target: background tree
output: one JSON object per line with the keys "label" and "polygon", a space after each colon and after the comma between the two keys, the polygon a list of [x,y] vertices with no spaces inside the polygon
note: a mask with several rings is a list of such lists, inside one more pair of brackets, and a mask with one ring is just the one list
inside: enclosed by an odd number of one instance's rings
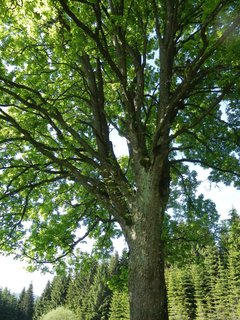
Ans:
{"label": "background tree", "polygon": [[25,287],[24,287],[20,294],[18,301],[17,308],[17,319],[20,320],[25,320],[27,316],[27,309],[26,298],[25,300],[26,296],[26,291]]}
{"label": "background tree", "polygon": [[89,299],[89,295],[92,285],[94,281],[94,277],[97,271],[98,264],[97,264],[96,260],[84,254],[84,258],[78,268],[76,269],[74,274],[72,275],[68,290],[66,302],[67,307],[75,312],[76,315],[81,319],[81,318],[85,319],[90,313],[88,309]]}
{"label": "background tree", "polygon": [[[170,319],[181,319],[185,320],[189,319],[188,316],[185,291],[185,288],[183,280],[183,270],[177,267],[168,270],[167,281],[168,294],[169,308],[169,315]],[[192,302],[194,299],[194,294],[192,297]]]}
{"label": "background tree", "polygon": [[37,298],[35,302],[33,318],[35,320],[39,320],[42,315],[47,313],[52,309],[51,298],[51,283],[52,282],[48,281],[40,297]]}
{"label": "background tree", "polygon": [[240,318],[239,312],[240,298],[240,250],[239,252],[240,246],[240,217],[236,210],[232,210],[230,213],[228,239],[227,245],[228,255],[227,254],[228,262],[227,270],[229,285],[229,302],[230,312],[229,319]]}
{"label": "background tree", "polygon": [[17,299],[15,295],[10,292],[11,291],[7,289],[9,288],[0,288],[0,314],[2,319],[7,320],[17,320]]}
{"label": "background tree", "polygon": [[195,296],[195,300],[196,310],[195,314],[196,316],[196,320],[207,319],[207,315],[206,300],[205,302],[206,296],[206,289],[205,291],[206,284],[204,275],[204,271],[203,264],[196,264],[194,263],[191,267],[194,286]]}
{"label": "background tree", "polygon": [[51,284],[51,308],[54,309],[60,306],[64,306],[66,301],[68,287],[69,285],[69,277],[65,275],[59,275],[55,276]]}
{"label": "background tree", "polygon": [[[115,222],[117,221],[129,246],[129,286],[131,319],[168,320],[168,314],[164,269],[164,256],[167,251],[165,220],[167,208],[186,209],[184,219],[194,213],[194,207],[199,205],[193,182],[193,194],[189,193],[186,177],[192,169],[187,164],[197,164],[211,169],[209,180],[239,186],[239,67],[239,0],[173,1],[136,1],[122,0],[84,1],[64,0],[11,1],[3,0],[1,15],[0,109],[1,177],[0,195],[1,203],[1,245],[4,251],[14,251],[36,262],[54,262],[66,256],[87,236],[97,237],[99,246],[111,246],[110,238],[118,233]],[[128,144],[128,159],[117,159],[112,141],[111,130],[125,138]]]}
{"label": "background tree", "polygon": [[[218,319],[239,319],[238,309],[240,296],[239,289],[239,260],[238,256],[239,236],[238,228],[239,226],[239,215],[234,209],[230,214],[230,219],[219,223],[218,233],[215,233],[215,242],[210,246],[201,249],[198,253],[201,257],[196,260],[192,252],[193,259],[188,259],[184,264],[177,261],[167,268],[166,274],[167,276],[167,284],[169,308],[169,315],[170,319],[192,319],[196,320],[205,319],[211,320]],[[224,238],[223,233],[222,226],[224,226]],[[224,243],[224,251],[222,246]],[[230,240],[234,238],[234,241]]]}
{"label": "background tree", "polygon": [[33,286],[31,283],[26,291],[25,287],[20,294],[17,305],[17,320],[32,320],[34,311],[34,301],[33,290]]}
{"label": "background tree", "polygon": [[108,320],[129,320],[130,318],[128,295],[126,291],[116,291],[118,290],[114,291],[111,302],[109,316]]}
{"label": "background tree", "polygon": [[108,272],[108,264],[105,262],[99,264],[95,275],[94,276],[93,282],[88,293],[84,298],[83,313],[85,309],[85,314],[89,314],[85,319],[100,320],[107,320],[108,318],[109,309],[111,296],[111,290],[109,289],[108,282],[109,277]]}

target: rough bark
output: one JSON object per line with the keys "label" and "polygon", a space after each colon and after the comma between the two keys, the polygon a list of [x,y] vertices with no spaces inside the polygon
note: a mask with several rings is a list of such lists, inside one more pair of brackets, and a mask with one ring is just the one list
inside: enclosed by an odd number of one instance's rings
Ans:
{"label": "rough bark", "polygon": [[[151,231],[149,235],[141,236],[141,238],[134,243],[131,247],[130,259],[129,282],[130,306],[131,320],[137,320],[141,319],[148,320],[168,320],[168,318],[166,288],[164,274],[164,268],[163,253],[160,241],[152,246],[154,237],[159,236],[156,231]],[[135,239],[138,239],[137,234]]]}
{"label": "rough bark", "polygon": [[[133,208],[134,214],[134,222],[131,229],[131,234],[129,238],[130,257],[129,276],[130,312],[131,320],[168,320],[167,299],[164,272],[164,251],[162,237],[162,226],[167,194],[162,192],[161,185],[165,184],[165,190],[168,190],[169,179],[167,175],[162,175],[162,179],[156,174],[154,174],[154,170],[150,170],[142,179],[142,183],[139,188],[135,208]],[[164,170],[168,171],[167,165]]]}

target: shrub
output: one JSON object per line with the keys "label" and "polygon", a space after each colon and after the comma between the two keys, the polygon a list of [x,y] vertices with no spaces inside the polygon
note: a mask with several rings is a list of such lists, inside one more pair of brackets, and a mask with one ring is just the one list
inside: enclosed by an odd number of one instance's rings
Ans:
{"label": "shrub", "polygon": [[70,310],[63,307],[59,307],[53,310],[52,310],[42,317],[41,320],[77,320],[77,318],[75,314]]}

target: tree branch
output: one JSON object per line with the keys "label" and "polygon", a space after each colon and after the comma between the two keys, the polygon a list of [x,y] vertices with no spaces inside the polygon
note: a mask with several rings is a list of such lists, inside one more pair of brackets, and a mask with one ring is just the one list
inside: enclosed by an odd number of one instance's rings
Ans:
{"label": "tree branch", "polygon": [[170,163],[178,163],[187,162],[197,164],[199,164],[205,167],[207,167],[214,170],[224,173],[229,173],[233,175],[234,176],[240,177],[240,172],[235,171],[230,169],[224,169],[221,167],[207,162],[207,161],[199,159],[181,158],[182,159],[171,160]]}
{"label": "tree branch", "polygon": [[95,33],[81,21],[77,18],[77,17],[70,9],[65,0],[59,0],[60,3],[64,11],[74,22],[80,29],[84,31],[84,33],[94,41],[97,46],[99,50],[112,68],[112,70],[120,81],[122,84],[123,82],[123,78],[121,73],[112,59],[106,47],[102,45],[102,44],[97,34]]}
{"label": "tree branch", "polygon": [[210,105],[205,111],[201,113],[201,116],[193,121],[190,125],[183,127],[180,129],[174,134],[170,136],[170,140],[172,141],[173,140],[180,135],[184,133],[189,132],[190,129],[192,129],[201,123],[215,108],[224,98],[224,97],[231,87],[233,87],[234,83],[231,83],[224,87],[221,94],[215,98],[213,102]]}

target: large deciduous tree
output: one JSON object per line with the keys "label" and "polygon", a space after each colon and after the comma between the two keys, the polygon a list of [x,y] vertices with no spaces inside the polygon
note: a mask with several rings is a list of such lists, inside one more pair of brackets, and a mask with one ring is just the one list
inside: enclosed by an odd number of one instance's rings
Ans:
{"label": "large deciduous tree", "polygon": [[[53,261],[69,254],[86,235],[98,237],[101,244],[116,233],[116,221],[120,226],[130,250],[129,278],[130,310],[132,320],[168,320],[164,269],[164,246],[167,234],[164,219],[167,208],[176,207],[178,213],[183,209],[194,221],[194,211],[203,212],[206,221],[209,206],[202,197],[198,198],[195,194],[197,186],[196,174],[186,164],[191,163],[212,169],[209,178],[216,182],[221,181],[239,186],[239,70],[239,17],[240,4],[238,0],[165,0],[58,0],[3,0],[1,6],[0,116],[1,170],[0,196],[1,200],[1,245],[5,251],[16,251],[36,261]],[[128,156],[117,157],[111,132],[125,138],[128,146]]]}

